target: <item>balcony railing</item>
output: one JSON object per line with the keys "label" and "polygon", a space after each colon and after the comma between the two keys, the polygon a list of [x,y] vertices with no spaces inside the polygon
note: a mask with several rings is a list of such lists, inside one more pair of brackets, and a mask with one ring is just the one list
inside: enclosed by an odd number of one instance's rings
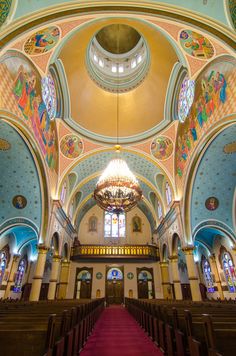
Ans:
{"label": "balcony railing", "polygon": [[80,245],[72,248],[72,253],[71,260],[90,260],[115,259],[128,260],[132,259],[141,260],[148,260],[159,261],[159,250],[156,246],[152,245],[121,245],[117,246],[97,245]]}

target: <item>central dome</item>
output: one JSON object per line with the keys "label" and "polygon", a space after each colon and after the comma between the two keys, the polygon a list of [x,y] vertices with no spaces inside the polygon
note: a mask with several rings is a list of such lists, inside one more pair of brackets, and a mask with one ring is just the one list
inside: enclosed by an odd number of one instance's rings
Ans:
{"label": "central dome", "polygon": [[87,68],[90,76],[97,85],[106,90],[112,92],[124,92],[133,89],[141,83],[146,75],[149,67],[150,59],[149,51],[145,40],[134,28],[128,25],[119,23],[106,26],[99,30],[93,37],[88,47],[87,60]]}
{"label": "central dome", "polygon": [[123,54],[128,52],[132,50],[138,43],[141,37],[139,33],[135,29],[130,26],[123,24],[113,24],[104,27],[96,34],[96,38],[101,47],[108,52],[115,54]]}

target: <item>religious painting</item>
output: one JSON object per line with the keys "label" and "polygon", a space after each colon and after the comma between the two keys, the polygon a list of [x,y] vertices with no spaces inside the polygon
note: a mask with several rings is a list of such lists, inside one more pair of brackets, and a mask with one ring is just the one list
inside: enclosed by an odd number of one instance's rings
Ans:
{"label": "religious painting", "polygon": [[190,30],[182,30],[179,35],[179,39],[181,46],[184,50],[184,51],[190,55],[199,59],[206,59],[204,60],[211,58],[214,54],[214,48],[210,41],[205,37],[203,35]]}
{"label": "religious painting", "polygon": [[7,140],[0,138],[0,150],[3,151],[9,150],[11,147],[11,145]]}
{"label": "religious painting", "polygon": [[135,232],[142,232],[142,222],[140,217],[138,216],[134,216],[132,219],[132,231]]}
{"label": "religious painting", "polygon": [[55,122],[51,120],[48,114],[47,109],[42,97],[41,88],[41,78],[37,70],[30,61],[21,54],[13,51],[9,51],[0,59],[0,75],[4,77],[5,85],[0,86],[0,96],[5,108],[14,113],[28,125],[40,147],[40,148],[49,168],[53,170],[57,170],[58,161],[57,146],[57,136]]}
{"label": "religious painting", "polygon": [[232,23],[235,29],[236,29],[236,1],[234,0],[228,0],[229,11]]}
{"label": "religious painting", "polygon": [[89,232],[96,232],[97,230],[97,217],[95,216],[91,216],[89,219],[89,225],[88,223],[89,227]]}
{"label": "religious painting", "polygon": [[201,138],[207,130],[219,120],[225,116],[236,111],[236,93],[234,89],[234,85],[236,76],[236,61],[226,56],[216,59],[213,63],[209,64],[198,77],[195,83],[195,98],[190,110],[188,116],[182,124],[178,126],[176,146],[176,164],[177,184],[180,184],[182,178],[188,165],[191,154]]}
{"label": "religious painting", "polygon": [[152,141],[151,148],[151,152],[154,157],[159,160],[164,160],[170,157],[170,156],[173,152],[173,142],[167,137],[163,136],[159,136]]}
{"label": "religious painting", "polygon": [[219,205],[219,202],[217,198],[215,197],[208,197],[210,198],[206,199],[205,204],[205,206],[208,210],[213,211],[217,209]]}
{"label": "religious painting", "polygon": [[27,54],[32,55],[36,55],[45,53],[51,50],[58,43],[60,36],[60,31],[58,27],[54,26],[49,26],[51,27],[48,27],[38,31],[31,36],[26,42],[24,46],[24,50]]}
{"label": "religious painting", "polygon": [[236,153],[236,141],[229,143],[224,146],[223,150],[225,154],[229,154]]}
{"label": "religious painting", "polygon": [[0,28],[6,20],[8,16],[11,9],[12,1],[13,0],[1,0],[0,3]]}
{"label": "religious painting", "polygon": [[14,207],[18,209],[22,209],[25,208],[26,204],[27,206],[27,200],[24,196],[20,195],[15,196],[12,200],[12,203]]}
{"label": "religious painting", "polygon": [[74,135],[67,135],[61,140],[60,147],[61,151],[64,156],[70,159],[78,158],[81,153],[83,148],[83,144],[81,140],[78,136]]}

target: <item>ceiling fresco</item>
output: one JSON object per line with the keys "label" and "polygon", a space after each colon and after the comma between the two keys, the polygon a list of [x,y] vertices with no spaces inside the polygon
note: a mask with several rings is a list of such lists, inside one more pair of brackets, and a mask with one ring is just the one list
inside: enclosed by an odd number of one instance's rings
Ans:
{"label": "ceiling fresco", "polygon": [[[2,150],[0,145],[0,165],[1,169],[0,192],[0,225],[6,221],[18,217],[23,217],[32,221],[38,228],[40,231],[42,210],[41,199],[40,184],[38,175],[34,160],[26,144],[17,131],[5,122],[0,119],[0,137],[3,137],[9,144],[9,148]],[[19,156],[19,150],[21,153]],[[28,203],[25,205],[25,201]]]}
{"label": "ceiling fresco", "polygon": [[[79,204],[75,222],[78,227],[86,212],[96,204],[91,197],[100,174],[114,156],[114,151],[103,144],[119,139],[125,144],[121,155],[139,180],[145,198],[138,206],[148,218],[152,229],[156,228],[156,222],[148,204],[152,190],[159,194],[165,213],[170,209],[166,206],[165,191],[166,180],[172,184],[173,199],[181,199],[188,170],[192,157],[203,142],[205,134],[219,123],[221,119],[236,112],[236,60],[226,53],[232,53],[232,48],[220,46],[210,27],[204,32],[184,22],[173,22],[168,18],[154,17],[150,19],[146,14],[114,17],[101,14],[98,18],[94,14],[81,16],[76,16],[40,23],[39,16],[36,25],[13,41],[4,55],[0,57],[0,108],[12,114],[31,131],[33,144],[39,149],[48,169],[48,185],[53,174],[56,189],[52,189],[51,199],[59,199],[62,183],[67,180],[66,200],[63,209],[69,213],[71,203],[74,198],[74,212]],[[107,92],[100,87],[89,77],[86,59],[90,41],[99,30],[113,23],[130,25],[142,35],[149,48],[150,69],[138,87],[125,93]],[[191,221],[193,231],[205,219],[222,221],[233,229],[232,209],[235,180],[235,127],[222,132],[211,144],[199,165],[192,192]],[[4,122],[0,122],[0,159],[5,170],[0,182],[0,195],[1,209],[0,224],[11,218],[24,217],[35,223],[40,231],[42,207],[38,174],[29,150],[19,134]],[[214,19],[227,26],[227,34],[232,32],[227,19],[230,8],[233,24],[235,11],[232,0],[225,7],[223,1],[161,0],[149,6],[173,5],[176,12],[189,9],[196,18],[207,16],[207,23]],[[55,5],[58,12],[69,8],[77,10],[85,5],[84,1],[37,0],[13,2],[16,9],[12,21],[31,15],[37,16],[39,10],[48,8],[49,14]],[[178,111],[178,97],[181,73],[176,68],[185,67],[185,72],[194,87],[188,113],[179,121],[172,122],[177,116],[165,108],[170,106]],[[61,116],[56,109],[51,112],[50,89],[41,81],[52,67],[54,93],[60,93],[54,102],[60,99]],[[8,21],[4,22],[12,11],[11,1],[0,1],[0,26],[6,30]],[[214,234],[211,230],[200,233],[198,237],[199,242],[207,241],[207,245],[211,247]],[[175,124],[176,132],[171,135],[165,134],[163,127],[170,123]],[[24,231],[33,251],[35,247],[36,235],[30,240],[31,231]],[[126,142],[135,142],[131,137],[138,137],[137,142],[149,149],[143,149],[138,146],[125,146]],[[20,247],[23,232],[16,230],[12,231]],[[24,160],[17,158],[17,147],[21,149]],[[59,91],[58,84],[63,76],[63,90]],[[9,183],[8,174],[13,189],[3,188]],[[61,68],[56,68],[55,61],[61,62]],[[65,129],[60,131],[60,122]],[[96,0],[97,5],[103,1]]]}
{"label": "ceiling fresco", "polygon": [[[230,154],[224,153],[224,146],[234,141],[236,136],[236,125],[233,125],[221,132],[212,142],[203,156],[197,170],[193,186],[192,194],[191,215],[191,225],[193,230],[202,222],[206,220],[221,222],[231,227],[232,231],[234,231],[234,224],[232,211],[234,191],[236,184],[236,152]],[[211,199],[214,197],[218,200],[218,204]],[[208,207],[206,204],[207,199],[209,199]]]}

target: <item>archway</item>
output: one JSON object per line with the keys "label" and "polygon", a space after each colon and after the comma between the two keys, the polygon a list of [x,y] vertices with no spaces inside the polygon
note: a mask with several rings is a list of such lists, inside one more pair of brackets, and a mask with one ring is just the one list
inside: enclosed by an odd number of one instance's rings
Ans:
{"label": "archway", "polygon": [[148,268],[144,267],[142,268],[137,268],[137,273],[138,293],[138,298],[141,299],[151,299],[155,298],[154,288],[153,275],[153,270],[152,268]]}
{"label": "archway", "polygon": [[93,268],[83,267],[81,268],[77,268],[76,275],[75,287],[74,294],[74,298],[77,299],[90,299],[91,297],[92,284],[92,280]]}
{"label": "archway", "polygon": [[115,267],[111,267],[107,266],[106,271],[106,301],[108,305],[111,304],[122,304],[124,300],[124,268],[123,266]]}

